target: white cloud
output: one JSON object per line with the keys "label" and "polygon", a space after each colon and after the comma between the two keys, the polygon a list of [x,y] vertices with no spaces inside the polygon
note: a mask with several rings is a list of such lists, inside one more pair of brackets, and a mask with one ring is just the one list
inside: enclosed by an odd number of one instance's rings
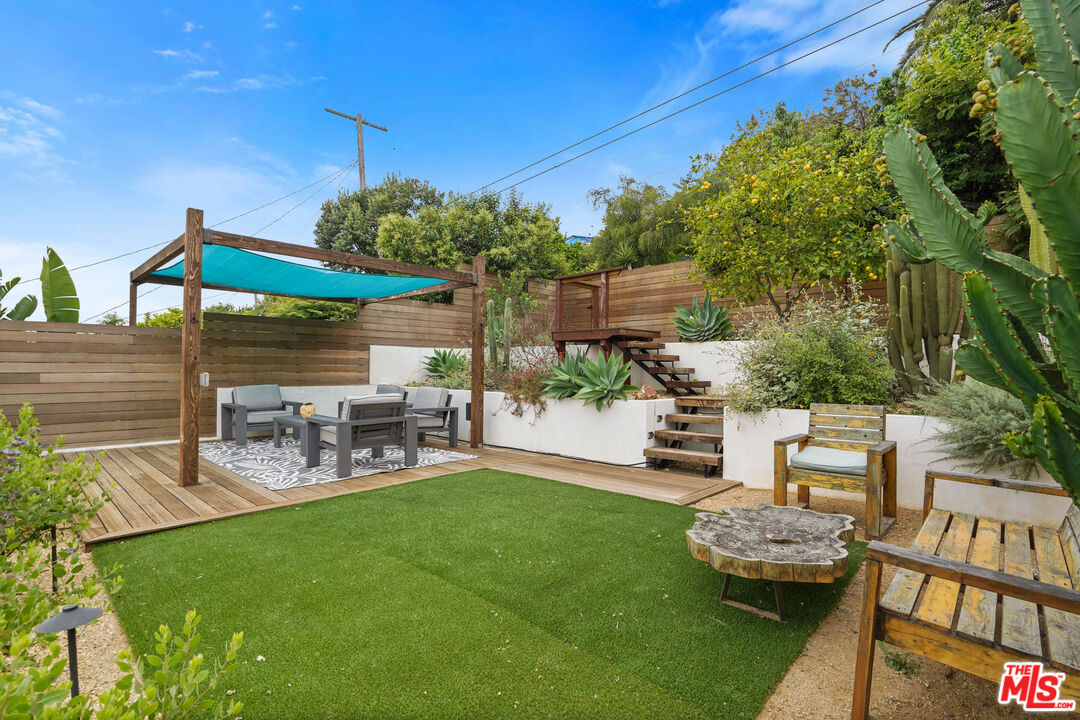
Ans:
{"label": "white cloud", "polygon": [[151,52],[165,58],[179,57],[180,53],[174,50],[170,49],[165,49],[161,50],[152,50]]}
{"label": "white cloud", "polygon": [[198,55],[188,50],[178,51],[169,48],[158,50],[151,50],[151,52],[160,56],[166,59],[181,58],[188,62],[201,61],[202,58]]}
{"label": "white cloud", "polygon": [[302,10],[301,6],[295,4],[291,6],[291,10],[294,11],[300,11]]}
{"label": "white cloud", "polygon": [[290,75],[281,76],[265,75],[241,78],[224,85],[203,85],[193,88],[197,91],[216,94],[237,92],[248,90],[256,90],[280,88],[301,84],[296,78]]}
{"label": "white cloud", "polygon": [[0,105],[0,158],[16,163],[18,176],[34,181],[67,182],[68,178],[62,167],[69,164],[57,151],[56,144],[64,139],[63,133],[51,123],[63,117],[63,113],[57,109],[29,98],[15,96],[3,92],[0,96],[11,101],[11,105]]}
{"label": "white cloud", "polygon": [[277,27],[277,23],[275,22],[269,22],[265,24],[264,24],[262,28],[264,30],[273,29]]}
{"label": "white cloud", "polygon": [[193,31],[202,29],[204,27],[202,25],[198,25],[190,21],[186,21],[182,28],[182,32],[189,33],[193,32]]}
{"label": "white cloud", "polygon": [[185,78],[192,79],[204,79],[216,77],[219,75],[219,71],[215,70],[192,70],[185,75]]}
{"label": "white cloud", "polygon": [[263,18],[264,20],[268,20],[273,17],[273,12],[268,10],[263,13]]}

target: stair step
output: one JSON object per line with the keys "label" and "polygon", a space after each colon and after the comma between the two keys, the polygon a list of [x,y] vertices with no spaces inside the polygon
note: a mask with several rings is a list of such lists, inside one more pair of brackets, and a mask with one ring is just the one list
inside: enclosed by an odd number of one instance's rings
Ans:
{"label": "stair step", "polygon": [[665,415],[665,420],[670,423],[685,423],[694,424],[723,425],[724,419],[722,415],[705,414],[697,413],[672,413]]}
{"label": "stair step", "polygon": [[700,432],[681,430],[658,430],[654,432],[654,438],[662,440],[703,443],[708,444],[723,444],[723,433]]}
{"label": "stair step", "polygon": [[666,344],[657,342],[637,341],[622,341],[617,343],[618,345],[625,348],[652,349],[664,349]]}
{"label": "stair step", "polygon": [[660,447],[645,448],[643,452],[644,457],[669,460],[704,466],[718,467],[722,465],[722,453],[715,453]]}
{"label": "stair step", "polygon": [[669,380],[664,382],[667,388],[707,388],[712,386],[711,381],[703,380]]}
{"label": "stair step", "polygon": [[675,398],[675,403],[676,407],[699,407],[722,408],[726,407],[726,399],[716,396],[685,396]]}
{"label": "stair step", "polygon": [[644,361],[667,362],[677,362],[681,357],[677,355],[647,354],[645,353],[632,354],[632,359],[640,362]]}
{"label": "stair step", "polygon": [[660,374],[687,375],[691,375],[695,373],[695,368],[684,368],[661,366],[647,368],[648,372],[655,375]]}

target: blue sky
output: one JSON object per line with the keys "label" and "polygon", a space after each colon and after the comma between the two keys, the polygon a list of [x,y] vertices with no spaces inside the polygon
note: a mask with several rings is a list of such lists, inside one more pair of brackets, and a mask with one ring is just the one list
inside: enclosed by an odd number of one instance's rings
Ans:
{"label": "blue sky", "polygon": [[[0,40],[0,265],[5,277],[37,278],[44,247],[51,244],[72,267],[173,238],[182,231],[186,206],[203,208],[211,225],[341,170],[356,159],[353,125],[322,110],[329,106],[389,127],[387,134],[367,129],[365,147],[369,184],[391,171],[428,179],[441,189],[467,192],[863,6],[869,0],[733,0],[727,4],[680,0],[566,3],[455,3],[237,2],[169,4],[153,2],[3,2]],[[518,187],[528,200],[551,203],[565,234],[591,234],[600,221],[585,197],[590,188],[613,185],[621,172],[669,186],[687,172],[690,154],[720,149],[738,121],[781,100],[798,109],[819,101],[822,88],[849,73],[894,67],[902,42],[881,55],[888,39],[910,13]],[[260,234],[279,240],[311,244],[311,231],[321,200],[358,183],[353,170],[222,227],[241,234],[257,231],[314,192],[311,199]],[[915,0],[887,0],[859,16],[620,129],[630,129],[909,6]],[[86,318],[127,300],[127,273],[152,250],[74,273]],[[179,302],[176,288],[161,288],[140,302],[140,309],[155,310]],[[207,301],[250,301],[250,297],[204,292]],[[37,294],[36,281],[19,288]],[[513,180],[565,158],[558,157]]]}

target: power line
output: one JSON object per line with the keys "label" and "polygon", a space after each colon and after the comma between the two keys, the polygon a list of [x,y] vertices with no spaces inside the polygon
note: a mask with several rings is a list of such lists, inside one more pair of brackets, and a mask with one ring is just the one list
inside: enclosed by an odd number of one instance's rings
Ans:
{"label": "power line", "polygon": [[[89,321],[125,306],[129,304],[129,300],[89,317],[84,320],[84,322],[89,322]],[[137,299],[147,296],[157,290],[161,289],[165,285],[157,285],[149,290],[138,295]]]}
{"label": "power line", "polygon": [[496,191],[496,194],[500,194],[594,152],[705,103],[775,72],[878,26],[926,3],[929,0],[923,0],[898,12],[797,57],[759,74],[657,119],[592,148]]}
{"label": "power line", "polygon": [[841,23],[886,1],[877,0],[813,31],[708,80],[591,135],[497,179],[469,193],[470,196],[571,149],[579,146],[618,127],[622,126],[655,110],[763,60]]}
{"label": "power line", "polygon": [[313,186],[330,178],[335,177],[344,172],[340,169],[332,173],[294,191],[273,200],[260,206],[239,214],[210,226],[211,229],[216,228],[239,218],[258,211],[299,193]]}
{"label": "power line", "polygon": [[340,175],[343,175],[358,163],[354,162],[333,175],[327,182],[284,213],[252,233],[255,237],[264,230],[273,225],[290,214],[320,192],[331,183]]}

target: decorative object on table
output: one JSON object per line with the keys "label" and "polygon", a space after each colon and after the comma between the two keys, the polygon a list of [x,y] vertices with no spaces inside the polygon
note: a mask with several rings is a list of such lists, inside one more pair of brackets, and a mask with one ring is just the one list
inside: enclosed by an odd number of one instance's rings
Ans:
{"label": "decorative object on table", "polygon": [[[300,442],[287,437],[281,440],[282,446],[275,449],[270,438],[255,438],[243,447],[227,442],[202,443],[199,449],[200,457],[263,487],[275,491],[337,481],[334,450],[324,449],[320,451],[320,465],[310,468],[306,467],[304,455],[300,451]],[[350,477],[363,477],[406,468],[403,447],[387,446],[382,457],[373,458],[370,450],[357,450],[352,454]],[[461,460],[472,459],[476,456],[441,448],[418,446],[416,467],[423,467]]]}
{"label": "decorative object on table", "polygon": [[299,415],[304,418],[308,418],[312,416],[316,413],[316,409],[314,403],[306,402],[301,405],[299,411]]}
{"label": "decorative object on table", "polygon": [[102,615],[102,609],[81,607],[76,604],[65,605],[61,612],[44,621],[34,629],[39,634],[52,634],[67,631],[67,638],[69,665],[69,672],[72,684],[71,691],[71,698],[79,696],[79,689],[76,642],[76,628],[93,621]]}
{"label": "decorative object on table", "polygon": [[[897,470],[896,442],[885,440],[886,420],[885,407],[876,405],[814,404],[810,406],[809,432],[785,437],[774,441],[774,503],[783,506],[787,504],[787,484],[797,484],[797,501],[803,507],[809,507],[810,486],[864,494],[866,498],[866,534],[868,538],[882,538],[896,519]],[[798,452],[788,459],[788,446],[798,444]]]}
{"label": "decorative object on table", "polygon": [[[723,514],[698,513],[693,527],[686,532],[688,548],[696,559],[706,562],[724,575],[720,598],[721,602],[782,623],[784,614],[782,582],[830,583],[847,572],[848,558],[846,544],[854,539],[854,518],[848,515],[828,514],[797,508],[764,504],[757,508],[727,507]],[[773,613],[729,599],[727,593],[732,574],[746,579],[772,580],[777,612]]]}
{"label": "decorative object on table", "polygon": [[221,403],[220,415],[222,440],[232,439],[235,431],[236,445],[246,445],[248,430],[273,430],[273,418],[280,415],[293,415],[297,413],[302,403],[298,401],[286,401],[282,399],[279,386],[270,384],[235,387],[232,392],[232,402]]}

